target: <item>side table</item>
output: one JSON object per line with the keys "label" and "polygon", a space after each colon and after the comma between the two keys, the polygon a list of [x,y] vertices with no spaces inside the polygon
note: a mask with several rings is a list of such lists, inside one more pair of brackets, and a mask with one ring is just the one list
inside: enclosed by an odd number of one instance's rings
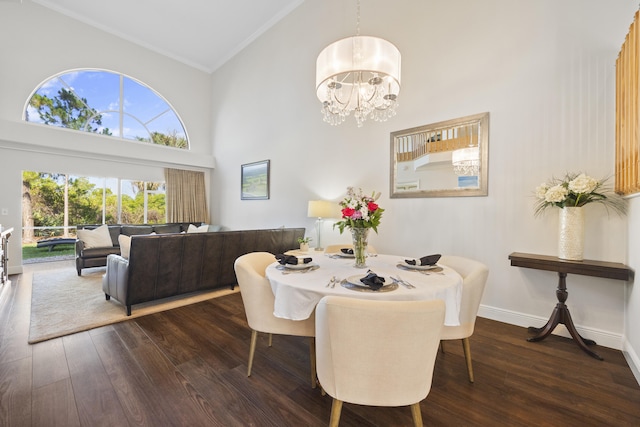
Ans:
{"label": "side table", "polygon": [[565,260],[552,256],[513,252],[509,256],[512,266],[557,272],[559,277],[558,286],[556,292],[558,302],[546,324],[542,328],[530,327],[529,332],[535,333],[535,336],[528,338],[530,342],[540,341],[547,337],[555,328],[560,323],[565,325],[577,345],[588,354],[596,359],[603,360],[603,358],[589,348],[588,345],[596,345],[595,341],[583,338],[577,331],[565,302],[568,296],[566,285],[566,277],[568,273],[628,281],[633,277],[633,271],[624,264],[591,260],[573,261]]}

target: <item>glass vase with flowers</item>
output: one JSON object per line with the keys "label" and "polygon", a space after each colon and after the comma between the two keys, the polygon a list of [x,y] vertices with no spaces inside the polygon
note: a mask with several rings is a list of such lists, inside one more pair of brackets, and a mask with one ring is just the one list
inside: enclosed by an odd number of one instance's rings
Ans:
{"label": "glass vase with flowers", "polygon": [[347,187],[347,194],[343,200],[339,202],[341,209],[342,219],[334,224],[334,228],[338,227],[341,234],[344,232],[345,228],[349,229],[352,234],[355,265],[358,268],[366,268],[366,251],[368,244],[368,233],[371,228],[377,233],[377,229],[384,211],[376,202],[380,196],[380,193],[373,192],[370,196],[364,194],[361,188],[355,189],[352,187]]}

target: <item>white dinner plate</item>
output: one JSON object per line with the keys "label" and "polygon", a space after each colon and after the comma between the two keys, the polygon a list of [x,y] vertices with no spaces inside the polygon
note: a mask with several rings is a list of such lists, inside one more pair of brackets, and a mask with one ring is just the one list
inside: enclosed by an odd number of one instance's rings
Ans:
{"label": "white dinner plate", "polygon": [[442,271],[442,268],[436,264],[432,265],[412,265],[405,262],[399,262],[398,265],[401,268],[415,270],[431,270],[440,269],[437,271]]}
{"label": "white dinner plate", "polygon": [[286,264],[283,266],[287,269],[296,270],[301,270],[317,266],[317,264],[313,262],[310,262],[305,264],[303,263],[298,264],[296,265],[290,264]]}

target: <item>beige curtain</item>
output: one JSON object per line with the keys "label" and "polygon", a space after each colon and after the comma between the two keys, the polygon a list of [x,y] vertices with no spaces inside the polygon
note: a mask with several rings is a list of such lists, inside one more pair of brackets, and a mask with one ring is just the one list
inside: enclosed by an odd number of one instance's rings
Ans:
{"label": "beige curtain", "polygon": [[167,222],[171,223],[176,222],[198,222],[209,223],[209,215],[207,206],[204,173],[195,171],[173,169],[167,168],[165,171],[166,193],[166,212]]}

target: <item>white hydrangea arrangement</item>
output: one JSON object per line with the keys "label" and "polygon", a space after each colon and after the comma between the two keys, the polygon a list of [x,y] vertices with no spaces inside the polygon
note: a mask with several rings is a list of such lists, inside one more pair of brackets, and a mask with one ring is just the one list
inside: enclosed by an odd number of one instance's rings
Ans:
{"label": "white hydrangea arrangement", "polygon": [[563,179],[553,178],[547,183],[542,184],[536,188],[535,193],[538,200],[536,204],[535,215],[537,216],[544,212],[548,207],[579,207],[591,203],[601,203],[607,208],[611,208],[619,214],[622,215],[626,214],[626,201],[619,195],[606,185],[608,179],[597,180],[583,173],[567,173]]}

